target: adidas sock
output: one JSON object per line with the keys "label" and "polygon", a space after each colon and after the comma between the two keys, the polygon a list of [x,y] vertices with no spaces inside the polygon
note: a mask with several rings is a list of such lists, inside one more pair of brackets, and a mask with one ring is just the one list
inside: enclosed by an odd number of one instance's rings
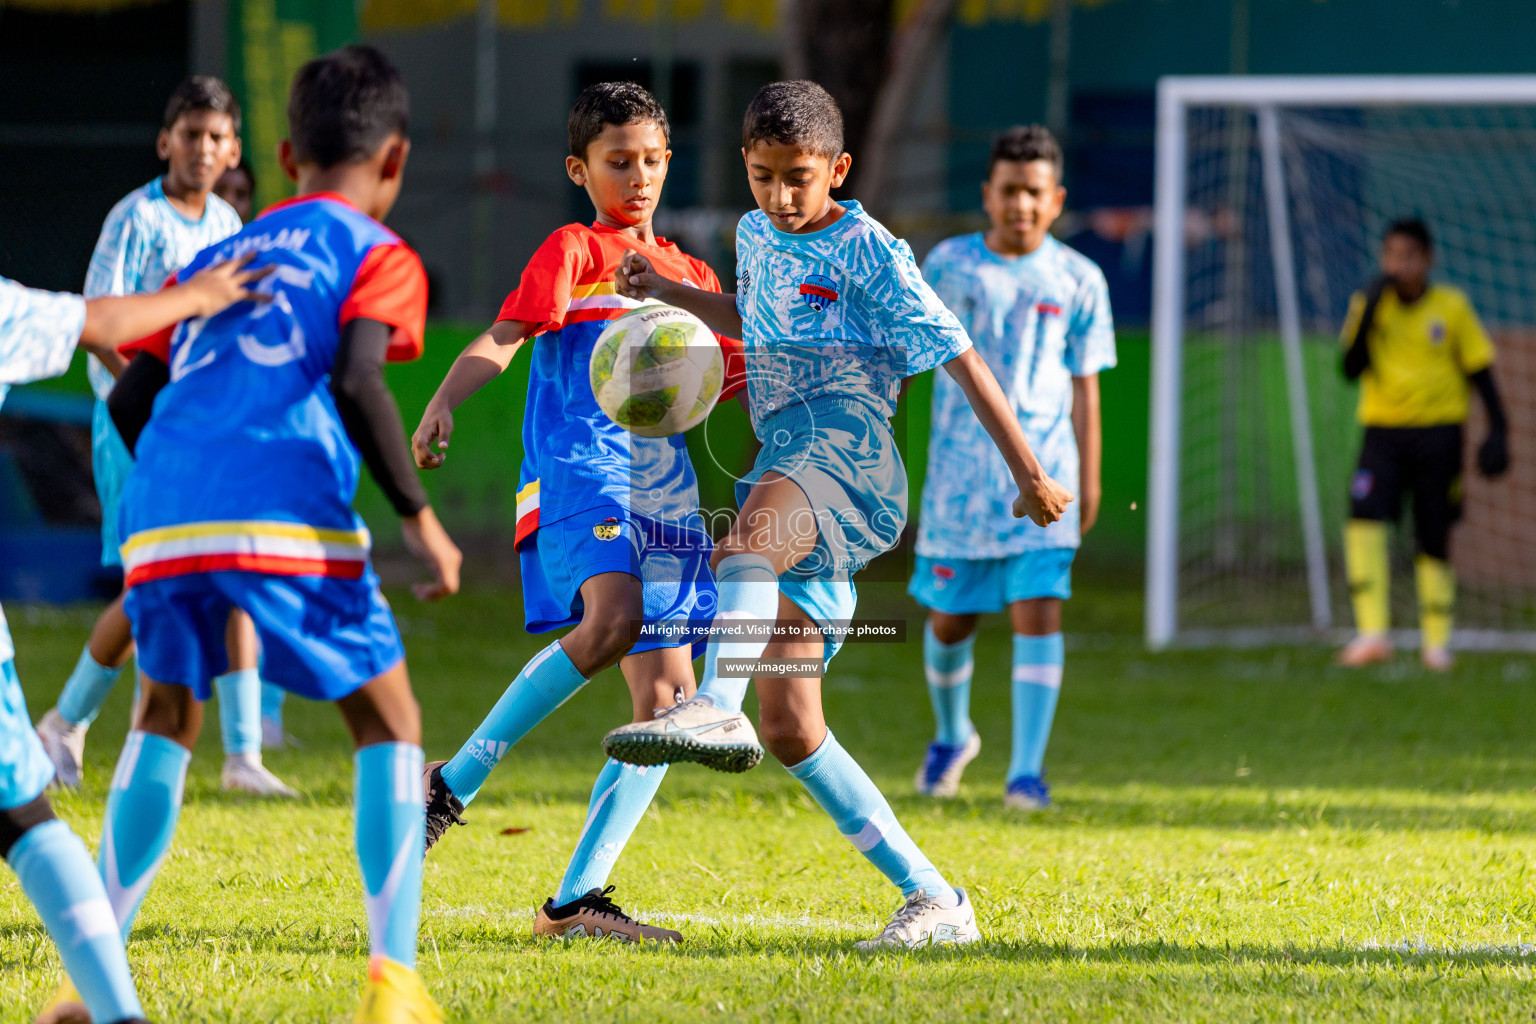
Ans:
{"label": "adidas sock", "polygon": [[408,967],[415,967],[421,898],[425,832],[425,814],[421,791],[423,756],[421,746],[397,742],[369,745],[358,750],[355,756],[354,797],[356,820],[356,845],[364,884],[371,956],[385,956]]}
{"label": "adidas sock", "polygon": [[587,819],[555,899],[556,906],[564,906],[595,888],[604,888],[614,864],[652,801],[667,770],[667,765],[646,767],[630,765],[609,759],[600,772],[594,785]]}
{"label": "adidas sock", "polygon": [[1013,747],[1007,779],[1011,782],[1022,777],[1040,775],[1057,705],[1063,671],[1064,643],[1060,632],[1042,636],[1014,634],[1012,681]]}
{"label": "adidas sock", "polygon": [[261,684],[260,697],[260,714],[262,718],[281,724],[287,692],[282,688],[264,680]]}
{"label": "adidas sock", "polygon": [[586,682],[557,641],[552,643],[527,663],[465,745],[442,769],[442,777],[452,794],[466,806],[474,799],[490,772],[513,745],[581,688]]}
{"label": "adidas sock", "polygon": [[[740,554],[723,558],[716,573],[719,603],[714,625],[723,626],[733,622],[772,625],[777,620],[778,602],[778,580],[767,558],[754,554]],[[750,679],[746,676],[721,678],[718,673],[719,659],[759,659],[771,638],[767,634],[726,640],[711,638],[706,649],[703,677],[696,695],[708,698],[716,708],[732,712],[740,712]]]}
{"label": "adidas sock", "polygon": [[946,645],[938,640],[929,621],[924,628],[924,662],[930,698],[936,721],[935,742],[953,746],[964,743],[974,731],[969,715],[970,694],[973,666],[974,635],[952,645]]}
{"label": "adidas sock", "polygon": [[86,847],[64,822],[54,818],[30,829],[13,845],[7,858],[58,949],[66,971],[94,1021],[106,1022],[143,1017],[114,913]]}
{"label": "adidas sock", "polygon": [[70,723],[87,726],[93,722],[115,683],[121,670],[102,665],[93,658],[87,643],[56,704],[60,716]]}
{"label": "adidas sock", "polygon": [[109,793],[98,861],[109,899],[123,938],[127,937],[139,907],[169,848],[179,815],[190,752],[168,738],[136,730],[129,733],[115,771]]}
{"label": "adidas sock", "polygon": [[1390,572],[1388,552],[1388,525],[1381,521],[1352,519],[1345,525],[1345,562],[1357,632],[1365,637],[1385,635],[1390,625]]}
{"label": "adidas sock", "polygon": [[823,743],[807,759],[786,769],[803,784],[832,819],[841,833],[907,897],[919,889],[950,907],[959,901],[953,889],[898,823],[887,801],[853,758],[842,748],[829,729]]}
{"label": "adidas sock", "polygon": [[1417,594],[1420,612],[1421,642],[1423,649],[1448,649],[1452,630],[1455,592],[1455,574],[1450,562],[1420,553],[1415,560]]}
{"label": "adidas sock", "polygon": [[261,710],[262,684],[258,669],[236,670],[215,678],[213,682],[218,699],[221,736],[226,755],[257,755],[258,759],[261,751]]}

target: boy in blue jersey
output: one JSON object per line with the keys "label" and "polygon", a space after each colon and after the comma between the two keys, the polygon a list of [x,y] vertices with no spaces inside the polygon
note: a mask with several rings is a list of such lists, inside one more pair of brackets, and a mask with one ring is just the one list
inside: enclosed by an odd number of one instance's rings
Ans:
{"label": "boy in blue jersey", "polygon": [[370,535],[351,507],[363,462],[400,516],[405,543],[436,577],[415,592],[429,600],[457,590],[460,556],[426,502],[382,367],[386,360],[415,358],[421,353],[427,296],[425,271],[415,253],[379,222],[397,198],[409,150],[407,91],[394,67],[372,47],[348,47],[305,64],[294,78],[280,160],[298,187],[298,198],[271,207],[235,236],[197,255],[188,269],[249,252],[273,273],[260,286],[271,300],[191,322],[142,343],[111,395],[112,418],[137,461],[123,494],[119,523],[128,589],[125,604],[143,670],[145,694],[116,769],[107,804],[98,863],[117,924],[125,936],[173,837],[189,760],[212,679],[226,670],[225,626],[234,607],[252,617],[271,680],[300,695],[336,702],[357,746],[354,779],[356,838],[369,924],[370,964],[358,1023],[441,1020],[415,970],[424,825],[418,780],[421,772],[420,721],[395,623],[369,562]]}
{"label": "boy in blue jersey", "polygon": [[[906,477],[889,424],[903,378],[941,365],[955,379],[1001,452],[1019,491],[1012,512],[1045,525],[1060,518],[1072,495],[1044,474],[1000,388],[962,327],[922,279],[909,249],[852,202],[838,203],[829,194],[848,173],[840,110],[823,88],[809,81],[767,85],[754,98],[744,118],[743,154],[758,210],[744,216],[737,229],[738,291],[722,297],[680,286],[638,253],[629,256],[617,279],[625,294],[650,295],[692,310],[720,334],[740,335],[746,347],[749,408],[762,448],[754,467],[736,487],[741,513],[713,557],[722,584],[699,692],[648,722],[621,727],[604,738],[609,755],[637,765],[688,759],[727,771],[748,768],[761,753],[741,706],[748,675],[756,675],[764,743],[832,817],[839,831],[903,892],[903,904],[879,936],[858,945],[861,950],[980,940],[969,899],[945,879],[901,827],[884,797],[825,725],[819,679],[854,611],[853,573],[897,542],[906,514]],[[761,631],[776,622],[771,642]]]}
{"label": "boy in blue jersey", "polygon": [[[109,213],[91,260],[84,292],[87,297],[156,291],[200,251],[240,230],[241,220],[235,210],[212,192],[221,175],[240,161],[240,109],[228,86],[214,77],[189,77],[170,96],[157,142],[157,155],[168,164],[166,173],[126,196]],[[37,724],[39,735],[57,770],[57,782],[68,789],[79,785],[86,733],[116,681],[133,647],[121,596],[101,614],[58,701]],[[260,688],[254,636],[248,620],[236,614],[229,627],[231,671],[216,681],[226,759],[222,781],[225,789],[270,796],[297,796],[261,764]],[[91,357],[87,369],[97,401],[93,417],[93,470],[102,510],[103,565],[121,566],[117,528],[118,500],[133,463],[108,415],[106,402],[123,362],[114,355],[102,360]]]}
{"label": "boy in blue jersey", "polygon": [[[441,466],[453,427],[452,410],[502,372],[525,341],[532,344],[516,532],[521,558],[526,627],[534,633],[576,626],[527,664],[454,759],[428,766],[428,847],[455,823],[509,748],[602,669],[618,664],[631,690],[635,720],[644,720],[694,688],[691,644],[701,632],[690,623],[713,618],[716,595],[696,481],[683,437],[643,438],[620,429],[596,406],[587,368],[596,339],[608,324],[642,303],[616,293],[613,276],[627,251],[641,251],[695,288],[718,294],[719,282],[710,268],[654,233],[652,223],[670,158],[667,115],[649,92],[631,83],[598,83],[582,91],[569,116],[568,176],[586,191],[597,213],[593,225],[570,224],[558,230],[536,252],[494,324],[459,356],[428,407],[412,441],[419,467]],[[661,783],[665,767],[631,767],[611,760],[599,772],[585,826],[558,891],[536,914],[536,935],[679,940],[679,933],[633,921],[608,897],[607,876]]]}
{"label": "boy in blue jersey", "polygon": [[952,379],[934,380],[927,472],[910,593],[930,611],[924,632],[924,663],[938,730],[915,780],[919,793],[941,797],[955,796],[964,767],[979,753],[980,739],[969,717],[973,638],[979,615],[1009,610],[1014,635],[1012,675],[1013,745],[1004,800],[1008,806],[1031,811],[1050,804],[1041,769],[1062,679],[1061,605],[1070,595],[1070,568],[1082,535],[1093,525],[1099,506],[1101,437],[1098,374],[1116,364],[1115,342],[1106,282],[1097,265],[1048,234],[1064,203],[1061,148],[1047,129],[1036,125],[1011,128],[994,141],[982,193],[990,230],[949,239],[935,247],[923,265],[925,278],[959,319],[1006,392],[1015,415],[1048,474],[1080,495],[1060,520],[1041,531],[1014,520],[999,490],[1007,484],[1008,470]]}
{"label": "boy in blue jersey", "polygon": [[[37,1018],[41,1024],[86,1019],[100,1023],[142,1021],[143,1014],[106,895],[86,849],[65,823],[57,819],[44,792],[55,772],[30,722],[14,664],[14,651],[4,614],[0,608],[0,857],[12,867],[59,949],[68,976],[75,982],[61,990]],[[246,288],[264,273],[240,270],[240,263],[227,263],[204,272],[185,284],[151,295],[86,301],[81,296],[37,291],[0,277],[0,405],[11,385],[56,376],[68,368],[77,343],[110,359],[116,355],[114,346],[186,317],[213,315],[233,302],[254,297]]]}

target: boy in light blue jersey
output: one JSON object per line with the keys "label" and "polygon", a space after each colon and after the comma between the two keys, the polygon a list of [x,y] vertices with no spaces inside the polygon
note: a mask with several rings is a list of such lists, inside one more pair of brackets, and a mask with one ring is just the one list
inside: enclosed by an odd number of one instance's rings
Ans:
{"label": "boy in light blue jersey", "polygon": [[[91,260],[84,293],[88,298],[157,291],[198,253],[241,230],[241,218],[213,190],[222,173],[240,163],[240,107],[227,86],[215,77],[193,77],[183,81],[169,97],[156,154],[167,163],[167,173],[127,195],[109,212]],[[56,705],[36,726],[56,770],[58,783],[69,789],[79,784],[86,731],[104,703],[134,646],[120,596],[102,613]],[[237,614],[230,622],[231,670],[216,681],[226,758],[223,788],[267,796],[296,796],[261,763],[261,692],[254,632],[247,617]],[[87,370],[97,400],[93,416],[93,469],[102,511],[103,565],[121,566],[117,520],[120,496],[133,462],[109,416],[106,401],[123,366],[114,354],[103,361],[91,356]]]}
{"label": "boy in light blue jersey", "polygon": [[960,324],[923,280],[909,249],[853,202],[837,203],[829,194],[847,175],[852,159],[842,150],[842,116],[831,96],[815,83],[800,81],[766,85],[751,102],[744,122],[743,153],[758,209],[742,219],[737,231],[738,291],[718,297],[668,279],[645,257],[632,253],[618,275],[621,291],[689,308],[719,333],[741,337],[746,347],[749,408],[762,451],[736,491],[741,514],[714,554],[720,599],[698,694],[646,722],[621,727],[604,738],[609,756],[640,765],[686,759],[724,770],[744,770],[762,756],[750,722],[739,712],[748,676],[757,678],[764,743],[832,817],[839,831],[901,890],[904,902],[879,936],[858,945],[862,949],[974,942],[980,938],[971,904],[917,848],[873,783],[825,725],[819,681],[855,608],[852,574],[898,541],[906,516],[906,477],[889,423],[903,378],[942,365],[957,380],[998,445],[1020,489],[1013,510],[1044,525],[1060,518],[1072,496],[1042,472],[1005,397]]}
{"label": "boy in light blue jersey", "polygon": [[1048,473],[1081,496],[1060,520],[1041,531],[1014,520],[1000,491],[1008,482],[1008,469],[954,381],[939,377],[934,384],[927,472],[910,593],[931,611],[924,629],[924,661],[938,731],[915,781],[920,794],[945,797],[956,794],[963,769],[980,751],[980,739],[968,716],[974,636],[979,614],[1008,610],[1013,624],[1013,747],[1004,802],[1011,807],[1037,810],[1050,804],[1041,769],[1062,678],[1061,602],[1070,596],[1070,568],[1082,535],[1093,523],[1099,506],[1101,433],[1097,374],[1116,365],[1115,343],[1106,282],[1097,265],[1048,234],[1064,203],[1061,148],[1045,127],[1013,127],[994,142],[982,194],[991,230],[944,240],[926,259],[923,270],[938,296],[955,312],[1005,391],[1021,426]]}
{"label": "boy in light blue jersey", "polygon": [[[0,608],[0,855],[12,868],[58,947],[71,984],[66,984],[44,1010],[38,1021],[80,1020],[82,1012],[98,1023],[141,1021],[143,1016],[107,895],[87,850],[65,823],[57,819],[44,792],[55,772],[30,722],[14,663],[14,649],[3,612]],[[114,345],[137,338],[185,317],[212,315],[238,299],[251,297],[245,287],[259,275],[226,263],[176,288],[145,296],[87,301],[77,295],[38,291],[0,277],[0,405],[11,385],[57,376],[67,369],[78,343],[111,358]]]}

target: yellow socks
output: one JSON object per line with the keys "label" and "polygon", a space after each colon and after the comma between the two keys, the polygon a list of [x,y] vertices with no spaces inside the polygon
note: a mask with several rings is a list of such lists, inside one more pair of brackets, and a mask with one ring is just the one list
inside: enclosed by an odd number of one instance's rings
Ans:
{"label": "yellow socks", "polygon": [[1419,554],[1415,561],[1417,591],[1420,614],[1422,647],[1427,650],[1445,650],[1448,646],[1452,629],[1455,588],[1454,572],[1449,562]]}
{"label": "yellow socks", "polygon": [[[1380,521],[1352,519],[1345,525],[1345,562],[1357,632],[1363,636],[1384,635],[1390,626],[1390,581],[1388,555],[1388,524]],[[1420,594],[1424,594],[1421,569]]]}

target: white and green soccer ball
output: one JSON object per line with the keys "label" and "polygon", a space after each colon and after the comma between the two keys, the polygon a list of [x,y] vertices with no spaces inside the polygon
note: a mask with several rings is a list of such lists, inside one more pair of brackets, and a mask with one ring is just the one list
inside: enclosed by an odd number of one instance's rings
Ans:
{"label": "white and green soccer ball", "polygon": [[589,364],[589,379],[597,404],[616,425],[643,437],[666,437],[683,432],[701,423],[717,403],[724,380],[724,359],[717,339],[699,318],[681,308],[649,303],[611,322],[596,341]]}

